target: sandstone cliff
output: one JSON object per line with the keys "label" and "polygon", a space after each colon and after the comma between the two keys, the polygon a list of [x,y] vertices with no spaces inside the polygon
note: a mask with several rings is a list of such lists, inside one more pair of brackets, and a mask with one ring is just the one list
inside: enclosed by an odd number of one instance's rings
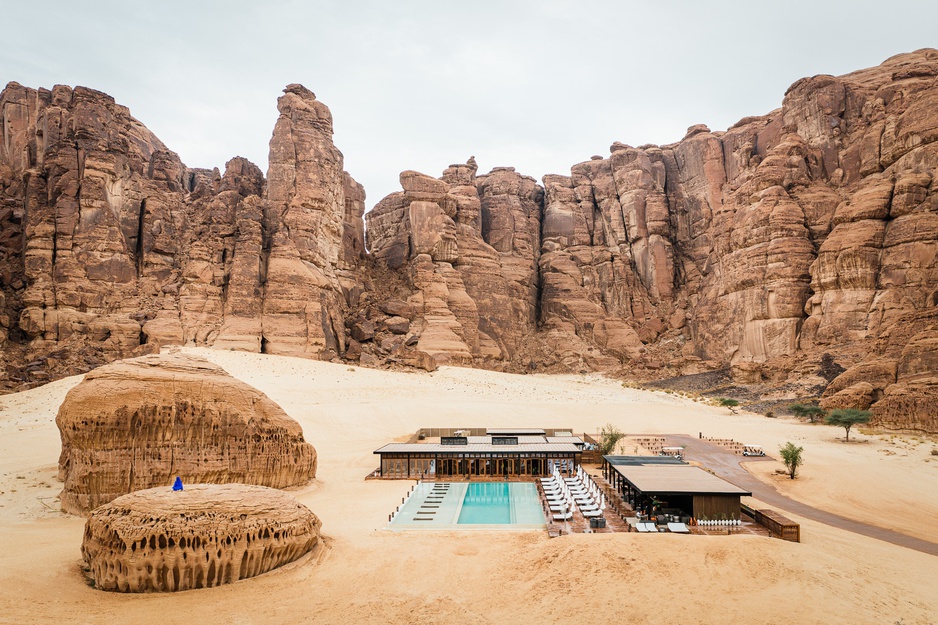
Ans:
{"label": "sandstone cliff", "polygon": [[0,94],[3,136],[0,146],[0,277],[2,284],[0,342],[7,357],[6,382],[36,382],[119,358],[150,352],[162,344],[195,344],[327,358],[345,351],[340,272],[352,266],[363,252],[362,216],[365,192],[342,170],[342,156],[332,143],[331,112],[301,85],[289,85],[278,103],[280,114],[270,145],[270,168],[267,181],[257,167],[239,156],[228,162],[225,172],[191,169],[108,95],[82,87],[32,90],[11,82]]}
{"label": "sandstone cliff", "polygon": [[[472,228],[472,204],[455,202],[457,197],[484,197],[484,181],[505,172],[458,181],[449,169],[439,181],[421,177],[421,191],[434,190],[433,197],[414,196],[414,172],[402,174],[403,193],[385,197],[367,217],[370,250],[390,268],[404,274],[417,311],[415,347],[437,362],[509,361],[518,353],[510,345],[497,356],[486,346],[494,333],[482,328],[478,313],[501,290],[517,285],[536,294],[531,313],[497,317],[503,334],[521,338],[536,330],[540,345],[532,364],[613,369],[624,363],[623,375],[660,377],[731,366],[737,379],[750,384],[813,378],[822,390],[825,382],[817,373],[824,353],[833,354],[849,379],[870,360],[894,373],[869,390],[834,384],[842,403],[872,405],[879,424],[934,431],[936,369],[934,336],[938,328],[938,205],[934,188],[938,131],[938,51],[925,50],[889,59],[882,66],[840,77],[818,76],[797,81],[787,92],[781,108],[763,117],[747,118],[722,133],[697,125],[676,145],[632,147],[614,142],[607,158],[597,156],[572,168],[570,176],[545,175],[543,190],[516,196],[527,211],[489,210],[489,228]],[[477,265],[478,249],[496,251],[501,264]],[[518,232],[530,233],[526,245],[515,247],[505,242]],[[466,275],[485,279],[484,291],[467,289]],[[537,267],[530,274],[506,269],[509,259],[514,267]],[[445,323],[446,334],[432,329]]]}
{"label": "sandstone cliff", "polygon": [[[0,275],[3,297],[0,318],[8,387],[36,382],[166,344],[187,343],[359,362],[366,365],[479,366],[517,371],[598,369],[644,379],[730,368],[738,382],[798,386],[804,392],[822,392],[837,367],[847,369],[824,396],[829,405],[867,404],[884,426],[934,430],[935,389],[934,335],[938,328],[938,208],[934,181],[938,156],[938,51],[921,50],[848,75],[805,78],[790,86],[779,109],[718,132],[695,125],[680,142],[665,146],[612,144],[609,155],[574,165],[568,175],[546,175],[540,183],[507,167],[479,175],[474,159],[448,168],[439,179],[413,171],[401,173],[402,191],[383,198],[367,216],[367,255],[363,238],[364,191],[346,173],[333,143],[331,114],[307,89],[291,84],[279,101],[267,179],[243,158],[230,161],[225,173],[188,169],[123,108],[103,94],[82,88],[33,91],[12,83],[0,95],[4,139],[0,149]],[[872,367],[875,380],[861,379]]]}

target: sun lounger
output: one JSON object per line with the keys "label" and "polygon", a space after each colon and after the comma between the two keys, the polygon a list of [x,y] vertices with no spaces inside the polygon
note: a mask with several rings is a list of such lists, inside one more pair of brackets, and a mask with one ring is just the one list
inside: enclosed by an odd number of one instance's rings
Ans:
{"label": "sun lounger", "polygon": [[599,517],[603,514],[601,510],[595,509],[597,510],[585,510],[581,508],[581,512],[584,517],[589,518]]}
{"label": "sun lounger", "polygon": [[643,523],[640,523],[636,526],[639,532],[652,532],[657,533],[658,530],[655,524],[656,523],[647,522]]}
{"label": "sun lounger", "polygon": [[553,514],[552,516],[554,520],[563,521],[571,520],[573,517],[572,511],[565,514]]}
{"label": "sun lounger", "polygon": [[690,533],[690,531],[685,523],[677,523],[669,522],[667,525],[669,531],[675,533]]}

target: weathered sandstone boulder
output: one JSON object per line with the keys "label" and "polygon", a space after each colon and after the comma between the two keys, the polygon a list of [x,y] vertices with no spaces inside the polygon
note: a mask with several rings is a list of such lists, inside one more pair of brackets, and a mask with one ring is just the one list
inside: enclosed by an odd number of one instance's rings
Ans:
{"label": "weathered sandstone boulder", "polygon": [[206,361],[183,355],[161,356],[153,355],[118,362],[96,369],[68,393],[55,419],[63,441],[58,474],[65,484],[61,496],[62,510],[81,515],[126,493],[169,483],[178,475],[186,482],[230,483],[235,482],[280,488],[304,484],[315,477],[317,460],[315,449],[303,439],[302,428],[261,392],[228,375],[223,369]]}
{"label": "weathered sandstone boulder", "polygon": [[96,589],[123,592],[170,592],[212,587],[256,576],[296,560],[319,546],[321,522],[312,512],[285,493],[271,488],[238,484],[221,485],[191,484],[176,492],[168,486],[137,491],[120,497],[95,509],[86,522],[81,552]]}

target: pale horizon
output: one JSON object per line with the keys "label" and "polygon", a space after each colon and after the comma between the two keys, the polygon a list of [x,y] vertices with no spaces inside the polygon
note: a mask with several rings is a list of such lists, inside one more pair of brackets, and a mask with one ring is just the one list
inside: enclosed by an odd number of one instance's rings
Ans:
{"label": "pale horizon", "polygon": [[586,0],[571,7],[559,1],[488,3],[449,7],[427,0],[390,4],[372,0],[350,6],[336,2],[204,2],[194,6],[173,2],[136,8],[131,16],[123,3],[101,0],[83,3],[19,4],[6,8],[7,23],[40,26],[10,30],[0,57],[3,85],[13,80],[31,88],[81,85],[110,94],[193,168],[220,168],[235,155],[248,158],[266,172],[268,144],[277,116],[276,101],[286,84],[302,83],[333,111],[336,146],[344,153],[346,170],[366,188],[368,209],[399,187],[398,174],[409,169],[438,177],[447,166],[475,156],[481,173],[503,165],[540,180],[546,173],[569,174],[569,167],[596,154],[606,156],[612,142],[665,145],[680,140],[689,126],[703,123],[718,132],[747,116],[764,115],[781,106],[785,90],[799,78],[820,74],[838,75],[879,64],[892,56],[936,45],[932,29],[938,6],[901,0],[891,3],[888,12],[872,2],[791,2],[780,11],[734,1],[715,8],[684,1],[658,5]]}

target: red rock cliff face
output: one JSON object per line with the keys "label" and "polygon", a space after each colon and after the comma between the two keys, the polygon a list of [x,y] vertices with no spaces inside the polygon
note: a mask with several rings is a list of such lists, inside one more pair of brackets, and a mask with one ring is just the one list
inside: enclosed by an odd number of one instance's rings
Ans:
{"label": "red rock cliff face", "polygon": [[[745,382],[778,381],[814,373],[823,353],[832,353],[854,378],[853,366],[886,372],[871,390],[835,382],[841,404],[872,406],[878,422],[887,426],[935,431],[933,419],[938,371],[933,358],[938,321],[938,205],[934,182],[938,156],[938,51],[925,50],[889,59],[881,66],[840,77],[819,76],[798,81],[786,93],[782,108],[763,117],[747,118],[723,133],[695,125],[677,145],[632,147],[615,142],[608,158],[597,157],[573,167],[569,176],[545,175],[542,195],[530,193],[541,232],[532,231],[533,249],[513,249],[508,257],[536,264],[537,272],[509,274],[492,266],[467,269],[470,245],[498,250],[504,268],[507,248],[499,242],[499,230],[475,231],[447,212],[445,200],[429,212],[408,197],[409,172],[401,177],[405,192],[387,197],[367,216],[370,247],[377,258],[408,277],[416,300],[431,287],[422,275],[452,273],[485,279],[485,290],[457,289],[454,304],[423,311],[436,321],[453,312],[448,328],[471,339],[451,343],[419,332],[415,347],[444,363],[458,350],[460,361],[484,362],[489,355],[475,328],[497,319],[503,334],[522,336],[536,330],[538,348],[512,353],[537,365],[612,369],[624,364],[626,374],[664,376],[730,365]],[[526,316],[458,315],[456,310],[480,310],[497,284],[504,287],[525,280],[537,291],[535,324]],[[455,197],[450,168],[437,192]],[[429,232],[433,244],[454,238],[458,244],[424,249]]]}
{"label": "red rock cliff face", "polygon": [[106,95],[83,88],[33,91],[12,83],[0,95],[3,135],[0,147],[0,313],[8,385],[34,382],[169,343],[190,343],[320,358],[339,357],[364,364],[466,365],[519,370],[613,370],[628,376],[661,377],[731,366],[740,381],[780,384],[815,375],[825,353],[847,369],[824,394],[827,404],[872,406],[878,422],[891,427],[936,430],[923,416],[938,405],[934,338],[938,328],[938,197],[934,180],[938,163],[938,51],[924,49],[848,75],[806,78],[789,87],[780,110],[742,120],[722,133],[695,125],[679,143],[662,146],[613,144],[609,154],[573,166],[569,175],[547,175],[541,184],[506,167],[479,176],[474,160],[448,168],[439,179],[412,171],[401,173],[401,191],[381,200],[366,217],[369,255],[365,253],[364,190],[343,171],[342,157],[332,142],[332,116],[307,88],[291,84],[279,101],[267,179],[243,158],[230,161],[225,172],[188,169],[138,122]]}
{"label": "red rock cliff face", "polygon": [[0,211],[0,276],[3,290],[0,341],[7,357],[6,382],[29,383],[154,349],[161,344],[214,344],[224,347],[326,358],[344,352],[343,300],[338,272],[355,264],[363,251],[362,217],[365,193],[342,169],[342,156],[332,143],[331,113],[306,88],[291,84],[278,104],[281,114],[272,137],[269,182],[255,165],[241,158],[231,159],[225,172],[191,169],[108,95],[81,87],[32,90],[11,82],[0,95],[3,137],[0,147]]}

